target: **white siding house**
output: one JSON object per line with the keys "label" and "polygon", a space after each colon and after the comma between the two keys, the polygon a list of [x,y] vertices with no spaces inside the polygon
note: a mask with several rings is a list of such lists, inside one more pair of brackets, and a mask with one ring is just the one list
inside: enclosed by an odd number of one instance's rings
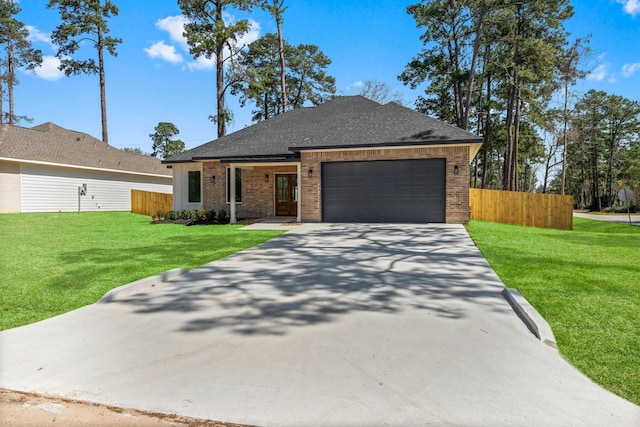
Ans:
{"label": "white siding house", "polygon": [[[127,211],[131,209],[131,189],[166,193],[172,193],[172,173],[155,157],[135,155],[114,148],[86,134],[64,129],[48,123],[30,129],[4,125],[0,129],[0,212],[66,212],[89,211]],[[79,197],[79,188],[86,188]]]}

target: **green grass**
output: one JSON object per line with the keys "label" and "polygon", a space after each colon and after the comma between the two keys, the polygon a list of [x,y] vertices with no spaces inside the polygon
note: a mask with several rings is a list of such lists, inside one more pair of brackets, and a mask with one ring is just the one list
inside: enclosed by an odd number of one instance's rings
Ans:
{"label": "green grass", "polygon": [[471,220],[467,228],[479,248],[507,287],[518,289],[548,322],[552,328],[561,354],[571,363],[595,381],[611,391],[635,403],[640,405],[640,227],[574,218],[574,231],[565,231],[498,224]]}
{"label": "green grass", "polygon": [[280,231],[241,231],[239,225],[186,226],[175,224],[152,224],[149,217],[123,212],[103,212],[99,213],[19,214],[0,214],[0,330],[15,327],[54,316],[97,301],[108,291],[124,284],[175,268],[191,269],[261,243],[280,234]]}

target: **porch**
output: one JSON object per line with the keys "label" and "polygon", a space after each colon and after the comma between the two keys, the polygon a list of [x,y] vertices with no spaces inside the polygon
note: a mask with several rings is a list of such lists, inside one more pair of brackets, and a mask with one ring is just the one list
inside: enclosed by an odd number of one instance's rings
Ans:
{"label": "porch", "polygon": [[249,219],[292,218],[297,222],[301,222],[301,214],[302,210],[300,188],[298,183],[302,182],[300,162],[233,162],[213,161],[203,163],[203,208],[216,210],[225,209],[229,213],[230,223],[237,223],[239,219]]}

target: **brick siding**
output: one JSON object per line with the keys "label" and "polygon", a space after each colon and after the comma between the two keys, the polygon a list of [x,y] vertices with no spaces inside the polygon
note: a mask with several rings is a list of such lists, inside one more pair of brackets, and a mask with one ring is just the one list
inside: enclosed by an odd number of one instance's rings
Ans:
{"label": "brick siding", "polygon": [[[322,162],[334,162],[444,158],[446,162],[446,223],[466,223],[469,219],[469,146],[451,146],[447,147],[392,148],[334,151],[301,152],[301,190],[302,220],[306,222],[318,222],[322,221],[321,186]],[[296,167],[292,165],[279,166],[251,167],[242,171],[242,203],[237,204],[237,218],[262,218],[275,216],[275,173],[296,173]],[[203,163],[203,177],[204,209],[225,209],[228,213],[230,209],[226,201],[226,166],[217,161]],[[454,174],[454,165],[458,166],[458,174]],[[308,170],[314,170],[310,178]],[[265,182],[265,175],[269,175],[269,180]],[[216,176],[215,183],[210,177]]]}

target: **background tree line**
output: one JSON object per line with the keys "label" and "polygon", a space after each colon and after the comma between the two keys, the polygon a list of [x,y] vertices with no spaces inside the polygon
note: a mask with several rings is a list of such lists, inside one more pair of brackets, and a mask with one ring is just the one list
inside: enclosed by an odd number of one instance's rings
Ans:
{"label": "background tree line", "polygon": [[615,205],[617,190],[624,187],[640,190],[639,103],[620,96],[591,91],[576,100],[571,91],[578,79],[585,77],[584,62],[589,57],[588,38],[571,38],[562,24],[574,14],[569,0],[425,0],[408,7],[407,11],[424,31],[422,38],[425,47],[406,66],[399,79],[414,89],[423,84],[427,87],[416,103],[417,109],[449,123],[482,136],[484,143],[472,166],[471,184],[475,187],[519,191],[534,191],[573,194],[577,206],[598,210]]}
{"label": "background tree line", "polygon": [[[417,99],[415,109],[482,136],[484,143],[472,166],[471,184],[475,187],[522,191],[554,192],[574,195],[578,207],[601,209],[614,205],[618,188],[631,187],[637,195],[640,189],[639,102],[594,90],[575,98],[572,86],[587,73],[583,66],[590,53],[587,38],[571,38],[563,25],[574,13],[569,0],[423,0],[406,8],[421,29],[424,48],[407,64],[398,79],[412,88],[427,87]],[[317,105],[336,95],[335,79],[326,72],[331,60],[314,44],[288,44],[283,29],[286,13],[285,0],[176,0],[188,22],[183,32],[194,58],[215,58],[216,91],[212,121],[216,124],[218,137],[226,135],[226,126],[233,115],[224,102],[227,95],[239,96],[241,106],[253,105],[253,121],[264,120],[307,103]],[[104,54],[116,55],[121,39],[109,35],[108,20],[118,15],[116,3],[110,0],[49,0],[47,7],[58,10],[61,22],[52,34],[52,41],[57,44],[61,70],[68,76],[85,73],[99,75],[103,141],[108,142]],[[0,121],[12,123],[25,118],[13,112],[13,89],[17,82],[15,69],[38,67],[43,55],[31,47],[25,25],[16,18],[20,9],[14,0],[0,0]],[[276,22],[277,34],[266,34],[246,47],[238,42],[250,29],[249,20],[224,21],[230,10],[250,12],[257,9],[267,10]],[[152,136],[154,155],[168,156],[184,150],[182,142],[171,138],[179,132],[171,122],[159,122]],[[381,101],[401,99],[384,84],[368,80],[360,92]]]}
{"label": "background tree line", "polygon": [[[335,94],[335,79],[325,72],[331,61],[315,44],[288,45],[282,34],[283,15],[285,11],[284,0],[176,0],[182,14],[189,20],[183,32],[194,58],[214,58],[216,65],[215,113],[208,117],[217,125],[217,137],[226,135],[226,125],[232,118],[232,112],[226,107],[225,98],[228,92],[239,96],[243,107],[248,101],[255,102],[254,120],[259,121],[309,102],[316,106]],[[110,0],[49,0],[46,8],[57,9],[61,22],[51,34],[52,41],[58,48],[56,55],[61,61],[60,69],[68,77],[81,74],[97,74],[99,79],[102,126],[102,140],[108,143],[108,123],[107,116],[105,54],[117,56],[117,47],[123,40],[109,35],[108,20],[119,13],[116,3]],[[18,82],[15,71],[19,68],[32,69],[42,64],[42,53],[32,48],[25,25],[17,19],[20,9],[15,0],[0,0],[0,122],[14,123],[20,120],[28,120],[27,116],[17,116],[13,110],[13,89]],[[268,11],[276,21],[278,34],[267,34],[249,46],[241,45],[238,40],[251,29],[247,19],[227,23],[225,18],[230,9],[250,12],[257,8]],[[154,134],[149,134],[154,143],[153,155],[168,156],[185,149],[182,141],[170,139],[179,132],[171,122],[159,122]],[[9,100],[9,111],[4,113],[4,101]],[[126,151],[141,154],[142,150],[126,149]]]}

